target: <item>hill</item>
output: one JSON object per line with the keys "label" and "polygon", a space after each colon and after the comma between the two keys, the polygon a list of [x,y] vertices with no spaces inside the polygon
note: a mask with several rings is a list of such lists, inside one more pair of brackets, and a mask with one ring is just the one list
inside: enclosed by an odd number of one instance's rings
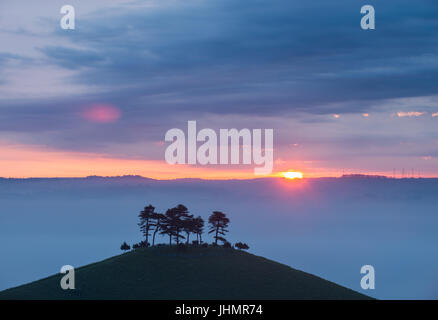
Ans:
{"label": "hill", "polygon": [[241,251],[216,247],[192,247],[182,250],[175,247],[162,246],[158,247],[139,249],[95,263],[75,269],[76,290],[62,290],[59,285],[62,275],[58,274],[41,280],[0,292],[0,299],[368,299],[369,297],[307,273],[293,269],[285,265]]}

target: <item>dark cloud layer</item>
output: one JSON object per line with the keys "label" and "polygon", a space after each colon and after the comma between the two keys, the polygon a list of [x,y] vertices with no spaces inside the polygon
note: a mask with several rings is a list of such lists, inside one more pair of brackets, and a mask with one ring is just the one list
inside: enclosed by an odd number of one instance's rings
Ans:
{"label": "dark cloud layer", "polygon": [[[76,46],[47,46],[40,49],[47,63],[78,72],[76,76],[69,79],[71,84],[94,86],[99,89],[95,93],[69,97],[67,102],[61,99],[1,103],[3,120],[0,129],[8,131],[37,131],[54,130],[59,133],[56,144],[64,144],[93,145],[92,141],[111,139],[117,142],[133,141],[147,138],[151,140],[157,139],[180,118],[193,119],[207,114],[282,117],[305,113],[312,115],[368,112],[387,99],[435,95],[437,90],[438,60],[436,34],[438,27],[438,4],[433,0],[406,1],[366,1],[376,7],[376,31],[365,31],[360,28],[360,9],[364,2],[355,0],[325,1],[256,0],[248,1],[224,0],[184,1],[177,5],[100,11],[86,17],[78,17],[77,28],[74,32],[66,32],[57,28],[52,37],[68,37]],[[94,139],[86,139],[94,130],[81,123],[76,115],[81,106],[95,102],[106,102],[118,106],[122,111],[121,122],[100,128]],[[0,67],[3,59],[0,54]]]}
{"label": "dark cloud layer", "polygon": [[[314,1],[305,5],[292,1],[221,1],[212,0],[195,5],[182,5],[172,9],[147,9],[124,12],[110,12],[85,20],[79,31],[70,34],[74,42],[89,49],[84,51],[62,47],[48,47],[42,49],[52,63],[68,68],[85,70],[73,81],[121,88],[120,96],[124,98],[123,87],[136,88],[130,95],[139,102],[137,107],[146,108],[148,112],[185,109],[200,112],[268,114],[298,111],[313,113],[361,112],[375,100],[436,94],[434,80],[438,75],[436,31],[438,27],[438,6],[431,1],[419,1],[415,5],[410,1],[376,3],[377,31],[362,31],[359,26],[361,1],[337,1],[336,5],[326,1]],[[341,103],[346,101],[370,101],[366,105],[359,103],[346,110]]]}

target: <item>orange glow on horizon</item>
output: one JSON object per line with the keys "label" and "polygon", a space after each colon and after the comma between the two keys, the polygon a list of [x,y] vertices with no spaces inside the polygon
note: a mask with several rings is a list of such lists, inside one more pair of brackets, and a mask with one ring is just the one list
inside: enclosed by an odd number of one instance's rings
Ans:
{"label": "orange glow on horizon", "polygon": [[[43,146],[32,146],[20,144],[13,144],[0,140],[0,177],[13,178],[44,178],[63,177],[110,176],[137,175],[159,180],[166,180],[187,178],[213,180],[272,178],[282,178],[286,180],[305,180],[302,172],[306,171],[306,178],[339,177],[343,174],[340,169],[319,167],[303,167],[301,171],[276,171],[269,175],[263,176],[254,176],[254,166],[202,166],[180,165],[169,165],[163,160],[155,160],[124,158],[99,153],[66,151],[53,149]],[[370,172],[351,170],[348,173],[359,173],[373,175],[385,175],[392,178],[392,172]],[[437,177],[437,174],[422,172],[421,177]],[[295,160],[294,164],[285,162],[281,166],[293,166],[300,165]]]}
{"label": "orange glow on horizon", "polygon": [[303,174],[302,172],[294,171],[290,171],[286,172],[282,172],[283,177],[287,179],[303,179]]}
{"label": "orange glow on horizon", "polygon": [[84,177],[93,175],[100,176],[111,176],[138,175],[159,180],[194,178],[221,180],[232,179],[247,179],[260,178],[260,176],[255,176],[253,167],[244,169],[238,167],[214,166],[169,165],[163,160],[151,160],[119,158],[104,154],[56,150],[41,146],[31,146],[7,143],[0,140],[0,177],[18,178]]}

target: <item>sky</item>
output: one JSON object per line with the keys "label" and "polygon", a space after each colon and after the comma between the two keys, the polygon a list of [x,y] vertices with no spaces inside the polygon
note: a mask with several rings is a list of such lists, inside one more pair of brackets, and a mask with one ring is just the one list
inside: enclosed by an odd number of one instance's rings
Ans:
{"label": "sky", "polygon": [[[159,179],[194,177],[219,179],[255,177],[252,166],[242,165],[224,166],[170,165],[165,162],[165,133],[172,128],[187,129],[187,121],[196,120],[199,128],[270,128],[274,129],[274,175],[287,170],[303,171],[306,177],[338,176],[344,173],[380,174],[403,176],[438,176],[438,40],[438,2],[430,0],[407,1],[341,0],[333,1],[251,0],[161,0],[141,1],[107,0],[69,1],[76,13],[75,30],[62,30],[60,25],[62,1],[7,1],[0,2],[0,177],[39,177],[136,174]],[[376,13],[376,30],[362,30],[360,8],[366,4],[374,5]]]}

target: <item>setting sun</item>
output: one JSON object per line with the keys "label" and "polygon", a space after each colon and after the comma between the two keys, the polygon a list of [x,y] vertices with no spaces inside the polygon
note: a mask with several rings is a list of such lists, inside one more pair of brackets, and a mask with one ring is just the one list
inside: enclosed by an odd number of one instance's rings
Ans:
{"label": "setting sun", "polygon": [[285,178],[290,179],[302,179],[303,177],[303,173],[301,172],[290,171],[288,172],[284,172],[282,173]]}

